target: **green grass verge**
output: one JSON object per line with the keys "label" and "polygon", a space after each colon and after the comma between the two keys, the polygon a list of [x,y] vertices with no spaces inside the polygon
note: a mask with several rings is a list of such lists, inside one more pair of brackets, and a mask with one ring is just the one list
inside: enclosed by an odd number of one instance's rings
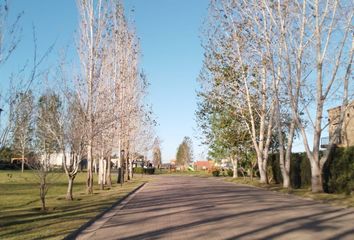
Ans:
{"label": "green grass verge", "polygon": [[75,180],[73,189],[74,201],[69,201],[65,200],[67,185],[67,180],[65,174],[61,173],[57,173],[51,176],[51,181],[47,197],[47,212],[41,212],[40,207],[38,182],[32,171],[26,171],[23,173],[16,171],[0,171],[0,239],[61,239],[78,228],[101,212],[110,207],[118,200],[139,186],[144,182],[149,181],[148,177],[135,176],[134,180],[127,182],[122,187],[114,183],[111,189],[99,190],[97,185],[94,190],[94,194],[88,196],[85,192],[86,189],[85,184],[86,173],[79,173]]}
{"label": "green grass verge", "polygon": [[336,206],[347,207],[354,207],[354,195],[337,194],[319,193],[312,193],[310,188],[303,189],[288,189],[282,188],[281,184],[270,184],[268,185],[259,183],[258,179],[254,178],[252,182],[250,178],[239,178],[235,179],[230,177],[221,178],[225,181],[232,182],[240,184],[244,184],[263,188],[268,190],[275,191],[287,194],[290,194],[304,198],[316,200]]}

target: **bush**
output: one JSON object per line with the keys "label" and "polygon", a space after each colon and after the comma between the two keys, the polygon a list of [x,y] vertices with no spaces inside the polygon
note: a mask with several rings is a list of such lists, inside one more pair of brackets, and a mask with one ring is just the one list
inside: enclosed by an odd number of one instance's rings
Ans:
{"label": "bush", "polygon": [[233,177],[233,170],[231,169],[227,169],[227,174],[229,177]]}
{"label": "bush", "polygon": [[137,167],[133,169],[133,173],[138,174],[154,174],[155,172],[155,168],[147,168]]}
{"label": "bush", "polygon": [[219,177],[220,173],[220,169],[213,169],[212,171],[212,175],[215,177]]}
{"label": "bush", "polygon": [[[8,161],[6,161],[0,160],[0,170],[20,170],[21,168],[21,162],[12,163]],[[25,163],[25,169],[28,169],[27,165]]]}
{"label": "bush", "polygon": [[155,168],[154,167],[152,168],[144,168],[144,174],[150,174],[151,175],[155,173]]}
{"label": "bush", "polygon": [[141,167],[137,167],[133,168],[133,173],[138,174],[142,174],[143,172],[143,168]]}

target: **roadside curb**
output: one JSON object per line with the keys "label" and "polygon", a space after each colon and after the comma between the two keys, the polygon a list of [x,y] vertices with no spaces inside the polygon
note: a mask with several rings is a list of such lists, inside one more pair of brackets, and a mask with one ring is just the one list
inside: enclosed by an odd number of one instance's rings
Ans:
{"label": "roadside curb", "polygon": [[147,183],[146,181],[129,193],[121,198],[110,207],[105,210],[94,217],[87,222],[85,223],[76,230],[65,237],[64,240],[83,239],[90,239],[91,236],[95,234],[96,231],[115,215],[117,211],[121,210],[137,193],[143,189],[143,188]]}

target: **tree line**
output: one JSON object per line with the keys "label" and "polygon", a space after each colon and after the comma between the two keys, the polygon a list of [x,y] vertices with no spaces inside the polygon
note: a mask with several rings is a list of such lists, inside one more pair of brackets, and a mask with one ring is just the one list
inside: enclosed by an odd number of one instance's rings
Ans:
{"label": "tree line", "polygon": [[[60,55],[57,66],[47,71],[39,71],[42,62],[53,50],[52,45],[43,56],[38,56],[37,50],[35,30],[33,26],[34,52],[33,68],[29,70],[31,76],[18,79],[15,74],[8,91],[2,91],[0,100],[3,107],[0,149],[10,148],[18,154],[22,160],[22,172],[26,164],[40,177],[40,193],[43,209],[45,209],[45,195],[48,187],[47,179],[52,169],[53,154],[62,156],[62,165],[68,180],[67,200],[73,200],[72,188],[82,160],[87,159],[87,170],[86,189],[88,194],[93,194],[94,172],[98,175],[98,183],[101,189],[112,184],[111,162],[113,157],[117,158],[117,167],[126,173],[124,176],[126,181],[133,177],[133,161],[142,155],[146,156],[154,146],[156,161],[161,162],[161,153],[157,142],[153,145],[155,121],[151,107],[147,103],[146,99],[149,83],[139,64],[140,51],[139,42],[133,23],[127,20],[122,2],[111,0],[106,1],[78,0],[77,4],[79,19],[78,32],[75,36],[78,66],[73,67],[66,60],[66,53]],[[6,47],[0,46],[0,64],[3,64],[19,44],[19,27],[22,12],[14,23],[6,24],[6,14],[1,14],[3,24],[0,27],[0,44],[6,43]],[[0,5],[1,13],[7,13],[10,7],[6,1]]]}
{"label": "tree line", "polygon": [[[199,78],[201,89],[199,93],[198,121],[204,137],[204,142],[209,146],[211,158],[230,158],[236,169],[239,160],[246,159],[251,168],[258,167],[261,183],[268,183],[267,169],[269,153],[273,150],[279,154],[283,185],[286,188],[290,187],[289,173],[290,169],[290,159],[295,137],[301,139],[311,166],[311,186],[313,192],[323,192],[322,175],[323,167],[340,136],[342,125],[352,92],[353,30],[352,22],[354,9],[353,2],[344,0],[312,1],[266,1],[210,0],[209,13],[203,29],[204,64]],[[333,103],[340,105],[336,128],[325,150],[321,152],[321,139],[330,123],[325,114],[326,108],[333,107]]]}

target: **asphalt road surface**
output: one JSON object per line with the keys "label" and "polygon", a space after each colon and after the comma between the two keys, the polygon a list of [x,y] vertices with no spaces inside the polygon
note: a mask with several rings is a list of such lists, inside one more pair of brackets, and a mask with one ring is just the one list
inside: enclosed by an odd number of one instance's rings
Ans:
{"label": "asphalt road surface", "polygon": [[299,240],[310,239],[354,239],[354,209],[348,209],[337,207],[333,207],[310,200],[301,199],[297,197],[246,186],[229,183],[214,179],[176,176],[156,176],[153,181],[147,184],[124,203],[116,207],[80,234],[78,239],[208,239],[295,239]]}

